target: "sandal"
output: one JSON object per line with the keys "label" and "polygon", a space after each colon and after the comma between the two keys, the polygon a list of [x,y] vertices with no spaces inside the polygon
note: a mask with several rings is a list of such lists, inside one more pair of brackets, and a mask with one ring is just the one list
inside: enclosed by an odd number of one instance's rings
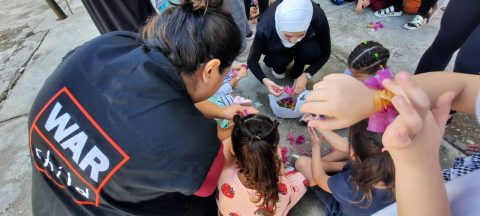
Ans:
{"label": "sandal", "polygon": [[407,23],[402,27],[408,30],[416,30],[420,28],[425,24],[426,24],[428,19],[420,15],[416,15],[410,22]]}
{"label": "sandal", "polygon": [[377,17],[381,17],[379,18],[392,16],[394,17],[397,16],[401,16],[403,14],[402,11],[395,11],[395,7],[393,5],[386,8],[382,9],[381,9],[375,12],[374,15]]}

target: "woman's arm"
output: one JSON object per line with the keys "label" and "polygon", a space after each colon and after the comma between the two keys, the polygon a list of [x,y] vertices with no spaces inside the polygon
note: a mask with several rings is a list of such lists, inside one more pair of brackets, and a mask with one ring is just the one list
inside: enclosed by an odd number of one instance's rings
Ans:
{"label": "woman's arm", "polygon": [[204,101],[200,102],[199,102],[195,104],[196,108],[203,114],[208,118],[226,119],[231,120],[232,120],[234,115],[241,114],[242,114],[243,110],[247,108],[248,107],[243,107],[240,105],[231,105],[223,109],[217,105],[207,100]]}
{"label": "woman's arm", "polygon": [[254,39],[253,43],[250,49],[249,57],[248,58],[248,65],[251,71],[259,81],[263,83],[263,79],[267,78],[260,66],[259,62],[263,51],[266,49],[266,44],[267,42],[265,38],[261,32],[257,32]]}
{"label": "woman's arm", "polygon": [[315,33],[315,40],[319,43],[321,51],[321,57],[314,63],[309,66],[305,71],[306,72],[313,76],[317,72],[323,67],[328,60],[331,54],[331,47],[330,30],[328,21],[322,9],[315,12],[314,18],[317,20],[311,24],[313,28]]}

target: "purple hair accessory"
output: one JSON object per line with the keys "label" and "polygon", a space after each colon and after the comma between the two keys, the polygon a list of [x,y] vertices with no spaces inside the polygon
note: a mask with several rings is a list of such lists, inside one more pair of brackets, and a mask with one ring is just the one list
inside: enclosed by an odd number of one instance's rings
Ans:
{"label": "purple hair accessory", "polygon": [[[389,105],[381,111],[373,114],[369,117],[367,130],[373,132],[379,133],[383,133],[388,125],[395,119],[398,114],[396,110],[393,105]],[[368,87],[372,89],[379,90],[383,90],[385,89],[382,84],[383,80],[392,79],[392,73],[388,68],[384,68],[378,72],[376,76],[370,78],[364,81],[364,84]]]}

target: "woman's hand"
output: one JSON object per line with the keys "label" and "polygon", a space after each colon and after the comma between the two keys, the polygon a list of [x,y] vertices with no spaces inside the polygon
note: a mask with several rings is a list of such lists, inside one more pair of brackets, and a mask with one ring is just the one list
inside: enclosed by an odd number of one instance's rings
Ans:
{"label": "woman's hand", "polygon": [[308,81],[308,79],[305,73],[304,73],[298,77],[294,82],[294,94],[298,95],[303,92],[305,88]]}
{"label": "woman's hand", "polygon": [[243,110],[242,109],[242,113],[243,111],[242,116],[244,116],[252,114],[257,114],[260,112],[257,109],[251,106],[242,106]]}
{"label": "woman's hand", "polygon": [[271,94],[275,96],[278,96],[283,93],[284,88],[278,85],[274,82],[271,80],[267,78],[264,78],[262,82]]}
{"label": "woman's hand", "polygon": [[242,115],[244,111],[245,108],[240,105],[238,105],[234,104],[236,105],[231,105],[224,108],[223,111],[223,119],[232,120],[235,115]]}
{"label": "woman's hand", "polygon": [[327,76],[321,81],[314,85],[313,91],[307,96],[307,101],[301,108],[302,113],[311,113],[325,116],[325,119],[309,121],[309,126],[314,126],[318,129],[327,130],[334,130],[348,127],[370,116],[374,111],[374,102],[375,90],[370,89],[361,82],[354,78],[343,74],[332,74]]}

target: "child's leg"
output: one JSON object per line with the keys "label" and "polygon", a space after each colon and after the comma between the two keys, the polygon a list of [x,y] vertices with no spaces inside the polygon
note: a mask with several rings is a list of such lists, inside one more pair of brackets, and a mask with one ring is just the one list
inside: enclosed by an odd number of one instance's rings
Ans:
{"label": "child's leg", "polygon": [[349,160],[349,158],[348,154],[338,151],[334,151],[322,157],[322,161],[332,162],[336,162],[345,161]]}
{"label": "child's leg", "polygon": [[[313,175],[311,169],[312,165],[311,164],[311,157],[301,156],[296,160],[295,165],[296,170],[303,174],[305,176],[309,183],[313,182]],[[337,172],[341,171],[346,163],[346,161],[323,161],[323,157],[322,160],[322,165],[324,170],[328,173],[333,172]],[[315,184],[310,184],[310,186],[317,185]]]}
{"label": "child's leg", "polygon": [[315,181],[313,179],[313,175],[311,165],[311,159],[310,157],[302,156],[298,158],[295,163],[295,168],[296,170],[304,175],[308,182],[309,186],[312,186],[316,185]]}

